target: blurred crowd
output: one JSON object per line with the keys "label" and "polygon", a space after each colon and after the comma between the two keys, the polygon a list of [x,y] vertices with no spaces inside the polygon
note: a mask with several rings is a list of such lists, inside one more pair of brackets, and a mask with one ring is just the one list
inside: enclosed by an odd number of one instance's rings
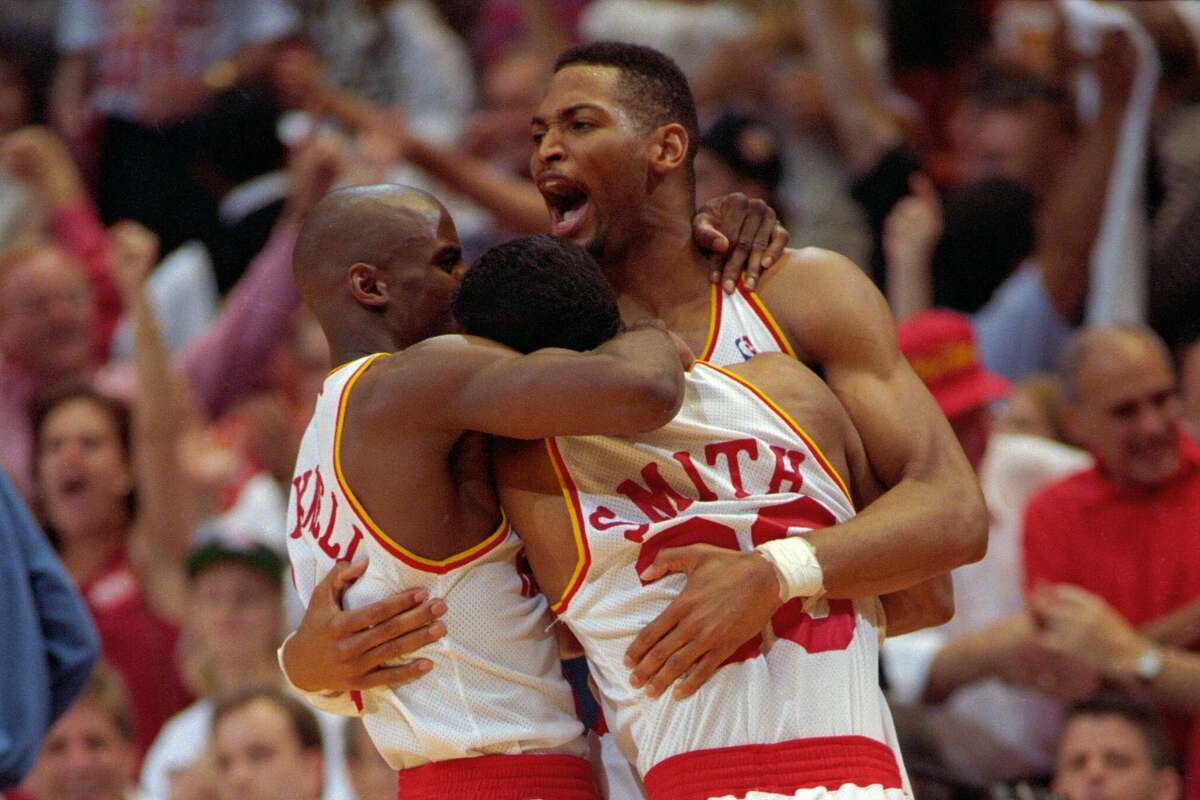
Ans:
{"label": "blurred crowd", "polygon": [[[993,519],[988,557],[955,575],[958,612],[949,625],[888,641],[882,669],[918,797],[1200,798],[1200,472],[1200,236],[1200,2],[1099,2],[1092,0],[206,0],[13,0],[0,6],[0,461],[4,468],[5,583],[33,586],[36,643],[12,625],[0,650],[13,690],[43,671],[28,666],[50,653],[56,720],[46,736],[31,722],[0,757],[0,787],[8,798],[369,798],[394,796],[394,778],[356,722],[312,712],[284,690],[274,650],[301,613],[287,579],[284,519],[296,448],[330,361],[321,330],[301,308],[290,270],[299,219],[331,187],[393,180],[426,188],[447,202],[469,257],[516,234],[545,231],[549,216],[529,175],[529,121],[556,53],[575,40],[620,39],[654,46],[675,58],[691,81],[701,113],[697,201],[734,191],[769,200],[788,227],[793,245],[829,248],[854,259],[886,293],[905,353],[939,402],[977,469]],[[71,634],[72,584],[95,627]],[[30,712],[6,690],[0,704],[5,721]],[[87,644],[97,633],[103,662],[88,679]]]}

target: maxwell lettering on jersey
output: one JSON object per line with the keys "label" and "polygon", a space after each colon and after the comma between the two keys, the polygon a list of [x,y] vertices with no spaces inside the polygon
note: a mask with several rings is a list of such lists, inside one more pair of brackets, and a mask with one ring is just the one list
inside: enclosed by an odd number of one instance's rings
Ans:
{"label": "maxwell lettering on jersey", "polygon": [[[299,473],[292,479],[296,508],[296,524],[289,535],[293,539],[301,538],[306,532],[315,540],[322,551],[331,559],[337,561],[352,561],[363,535],[357,524],[352,524],[352,537],[350,541],[334,541],[334,530],[340,505],[339,492],[327,489],[319,466]],[[327,504],[328,510],[322,527],[322,514]]]}

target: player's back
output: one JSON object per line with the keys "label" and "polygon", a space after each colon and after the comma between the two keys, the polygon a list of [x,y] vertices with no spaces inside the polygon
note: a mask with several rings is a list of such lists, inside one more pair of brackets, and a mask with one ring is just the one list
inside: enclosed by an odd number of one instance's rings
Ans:
{"label": "player's back", "polygon": [[[820,787],[826,778],[859,786],[882,785],[896,798],[903,782],[887,710],[877,684],[880,613],[876,599],[819,601],[806,609],[801,599],[784,604],[761,635],[743,645],[696,694],[680,702],[665,694],[654,700],[630,686],[623,654],[638,632],[658,615],[682,589],[686,577],[675,574],[644,586],[638,576],[663,548],[699,543],[744,550],[769,540],[843,522],[854,516],[853,488],[846,482],[871,483],[861,444],[841,404],[815,374],[786,355],[764,355],[727,371],[699,361],[689,373],[684,404],[674,421],[662,429],[636,438],[558,437],[546,449],[566,501],[555,516],[546,503],[532,502],[529,461],[539,457],[531,448],[512,448],[498,461],[502,501],[516,520],[537,514],[537,537],[575,540],[574,571],[564,582],[552,566],[546,588],[556,611],[585,646],[610,729],[645,779],[650,798],[667,786],[693,785],[700,791],[724,788],[714,794],[735,794],[743,779],[766,770],[779,777],[779,785]],[[547,563],[564,555],[540,541],[529,547],[540,580]],[[863,486],[870,500],[875,487]]]}
{"label": "player's back", "polygon": [[[539,753],[582,754],[581,726],[576,717],[569,687],[563,677],[545,601],[521,568],[521,542],[502,517],[465,549],[430,558],[405,544],[420,540],[419,519],[401,529],[381,525],[372,514],[387,497],[372,496],[371,512],[344,470],[346,406],[356,383],[382,356],[368,356],[335,369],[326,380],[300,447],[289,510],[289,547],[297,590],[304,600],[337,560],[371,559],[367,571],[346,593],[345,604],[352,609],[419,585],[446,602],[446,636],[421,650],[434,669],[413,684],[364,691],[359,700],[365,724],[379,750],[393,768],[405,770],[430,762],[465,759],[472,763],[486,763],[476,756]],[[409,474],[389,474],[395,485],[394,504],[402,508],[422,486]],[[451,470],[449,445],[424,451],[431,470]],[[360,458],[395,443],[358,441]],[[446,479],[464,484],[467,492],[484,476],[462,475]],[[439,774],[434,784],[444,788],[453,777]]]}

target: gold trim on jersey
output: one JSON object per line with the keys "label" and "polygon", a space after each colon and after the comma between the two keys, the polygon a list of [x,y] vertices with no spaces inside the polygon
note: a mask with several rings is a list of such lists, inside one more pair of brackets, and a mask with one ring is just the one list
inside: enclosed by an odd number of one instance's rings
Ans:
{"label": "gold trim on jersey", "polygon": [[545,442],[549,458],[559,484],[570,519],[576,552],[576,563],[571,577],[557,600],[549,607],[554,614],[562,613],[582,584],[590,564],[590,549],[587,542],[582,512],[577,490],[555,441],[553,438],[547,438]]}
{"label": "gold trim on jersey", "polygon": [[351,507],[375,539],[392,554],[413,568],[441,574],[464,565],[488,552],[500,543],[507,535],[509,528],[507,517],[501,508],[501,519],[495,531],[479,543],[464,551],[439,560],[426,558],[414,553],[398,543],[381,529],[355,495],[344,475],[341,464],[341,444],[348,396],[354,385],[370,366],[388,353],[376,353],[366,358],[347,381],[341,392],[338,403],[333,449],[333,465],[338,484]]}
{"label": "gold trim on jersey", "polygon": [[807,433],[790,415],[770,398],[765,392],[750,381],[726,369],[708,362],[698,362],[726,376],[744,387],[767,405],[786,422],[793,431],[798,434],[816,457],[819,463],[824,470],[834,481],[845,497],[851,509],[856,510],[856,505],[846,483],[839,473],[833,466],[816,443]]}

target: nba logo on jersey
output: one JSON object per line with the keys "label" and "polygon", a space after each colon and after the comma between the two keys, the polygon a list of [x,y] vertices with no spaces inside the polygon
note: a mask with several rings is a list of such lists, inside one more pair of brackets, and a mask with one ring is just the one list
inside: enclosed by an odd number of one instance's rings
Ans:
{"label": "nba logo on jersey", "polygon": [[748,336],[742,335],[735,340],[735,345],[739,353],[746,362],[755,356],[759,352]]}

